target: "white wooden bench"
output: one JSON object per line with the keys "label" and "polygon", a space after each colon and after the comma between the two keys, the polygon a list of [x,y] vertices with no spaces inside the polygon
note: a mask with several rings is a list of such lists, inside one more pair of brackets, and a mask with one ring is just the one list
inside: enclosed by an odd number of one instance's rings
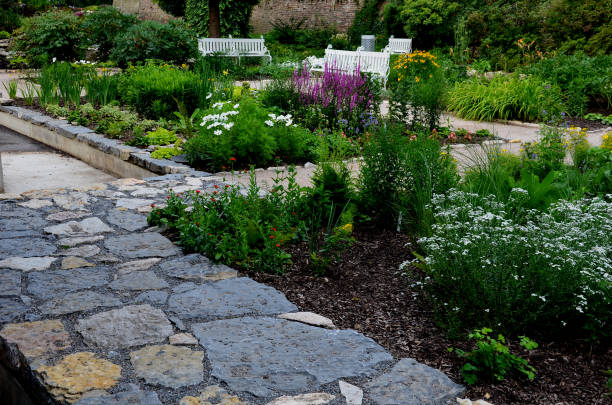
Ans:
{"label": "white wooden bench", "polygon": [[384,87],[386,87],[390,68],[389,65],[390,53],[359,51],[335,50],[329,45],[325,52],[324,58],[317,58],[311,57],[307,59],[311,71],[319,72],[323,72],[326,66],[331,69],[348,72],[354,72],[359,66],[360,72],[369,73],[381,79]]}
{"label": "white wooden bench", "polygon": [[394,36],[390,36],[388,45],[383,49],[383,52],[393,54],[404,54],[412,52],[412,39],[404,38],[394,38]]}
{"label": "white wooden bench", "polygon": [[272,58],[269,51],[265,45],[265,41],[263,37],[257,38],[232,38],[230,35],[229,38],[202,38],[198,39],[198,46],[200,53],[204,56],[215,55],[237,57],[240,64],[241,57],[266,57],[270,62]]}

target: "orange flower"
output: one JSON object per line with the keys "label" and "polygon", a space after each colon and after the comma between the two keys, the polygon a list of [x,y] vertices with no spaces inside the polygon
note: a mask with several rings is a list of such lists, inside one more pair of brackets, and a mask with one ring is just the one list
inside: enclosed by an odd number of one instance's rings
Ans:
{"label": "orange flower", "polygon": [[236,158],[234,157],[232,157],[228,160],[232,161],[236,161]]}
{"label": "orange flower", "polygon": [[270,235],[269,237],[270,239],[274,239],[274,235]]}

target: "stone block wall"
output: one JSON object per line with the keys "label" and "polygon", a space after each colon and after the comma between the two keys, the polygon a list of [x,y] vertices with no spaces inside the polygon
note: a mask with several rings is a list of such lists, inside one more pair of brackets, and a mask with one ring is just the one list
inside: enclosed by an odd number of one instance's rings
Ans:
{"label": "stone block wall", "polygon": [[165,22],[172,18],[169,14],[165,13],[160,7],[151,0],[113,0],[113,5],[124,13],[135,14],[141,19]]}
{"label": "stone block wall", "polygon": [[334,27],[341,32],[346,32],[352,23],[356,12],[359,10],[362,0],[260,0],[260,3],[254,8],[250,23],[252,25],[254,33],[264,33],[269,31],[273,28],[272,23],[277,21],[288,22],[292,19],[296,21],[305,19],[304,27]]}
{"label": "stone block wall", "polygon": [[[260,0],[259,4],[253,9],[250,24],[253,28],[253,32],[259,34],[269,32],[273,27],[273,23],[277,21],[288,22],[292,20],[297,21],[305,19],[304,27],[327,27],[334,28],[341,32],[346,32],[352,23],[355,14],[359,9],[363,0]],[[113,5],[125,13],[135,14],[140,18],[145,20],[166,21],[172,17],[164,12],[151,0],[114,0]]]}

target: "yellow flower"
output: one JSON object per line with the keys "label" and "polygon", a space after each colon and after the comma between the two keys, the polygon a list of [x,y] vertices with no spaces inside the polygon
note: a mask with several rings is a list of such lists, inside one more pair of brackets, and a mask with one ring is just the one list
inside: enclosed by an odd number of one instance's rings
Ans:
{"label": "yellow flower", "polygon": [[226,76],[230,73],[229,72],[227,69],[223,71],[223,75]]}
{"label": "yellow flower", "polygon": [[348,233],[349,234],[353,232],[353,224],[351,223],[347,223],[340,228],[344,233]]}
{"label": "yellow flower", "polygon": [[415,82],[418,82],[416,83],[420,82],[420,79],[417,75],[415,78]]}
{"label": "yellow flower", "polygon": [[188,66],[184,63],[180,66],[184,69],[188,68],[186,67]]}

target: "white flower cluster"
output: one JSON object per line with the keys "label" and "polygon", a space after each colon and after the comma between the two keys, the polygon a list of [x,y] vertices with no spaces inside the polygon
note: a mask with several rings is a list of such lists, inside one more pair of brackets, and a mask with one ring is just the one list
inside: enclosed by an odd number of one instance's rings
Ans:
{"label": "white flower cluster", "polygon": [[268,114],[268,115],[271,119],[272,120],[267,120],[266,119],[265,124],[271,127],[273,127],[275,122],[276,123],[284,123],[284,125],[288,127],[289,126],[293,125],[292,114],[282,115],[277,115],[273,113]]}
{"label": "white flower cluster", "polygon": [[[200,125],[209,129],[218,128],[214,130],[214,135],[222,135],[224,129],[228,131],[234,126],[234,122],[230,121],[230,117],[239,114],[239,110],[229,110],[216,114],[209,114],[203,117]],[[221,102],[213,104],[213,108],[221,109],[227,103]],[[236,104],[233,108],[238,108],[240,104]]]}
{"label": "white flower cluster", "polygon": [[487,306],[487,298],[523,303],[533,311],[567,311],[557,314],[560,325],[565,325],[563,319],[573,317],[578,313],[592,313],[590,309],[609,301],[612,294],[612,197],[585,199],[575,202],[561,200],[553,204],[545,211],[525,210],[521,221],[514,218],[512,202],[530,198],[526,190],[514,189],[507,204],[498,202],[492,197],[486,198],[473,194],[452,190],[445,195],[436,195],[431,202],[436,217],[431,236],[420,238],[419,243],[427,254],[426,262],[435,281],[455,288],[460,292],[463,287],[477,289],[490,297],[482,297],[483,311]]}

